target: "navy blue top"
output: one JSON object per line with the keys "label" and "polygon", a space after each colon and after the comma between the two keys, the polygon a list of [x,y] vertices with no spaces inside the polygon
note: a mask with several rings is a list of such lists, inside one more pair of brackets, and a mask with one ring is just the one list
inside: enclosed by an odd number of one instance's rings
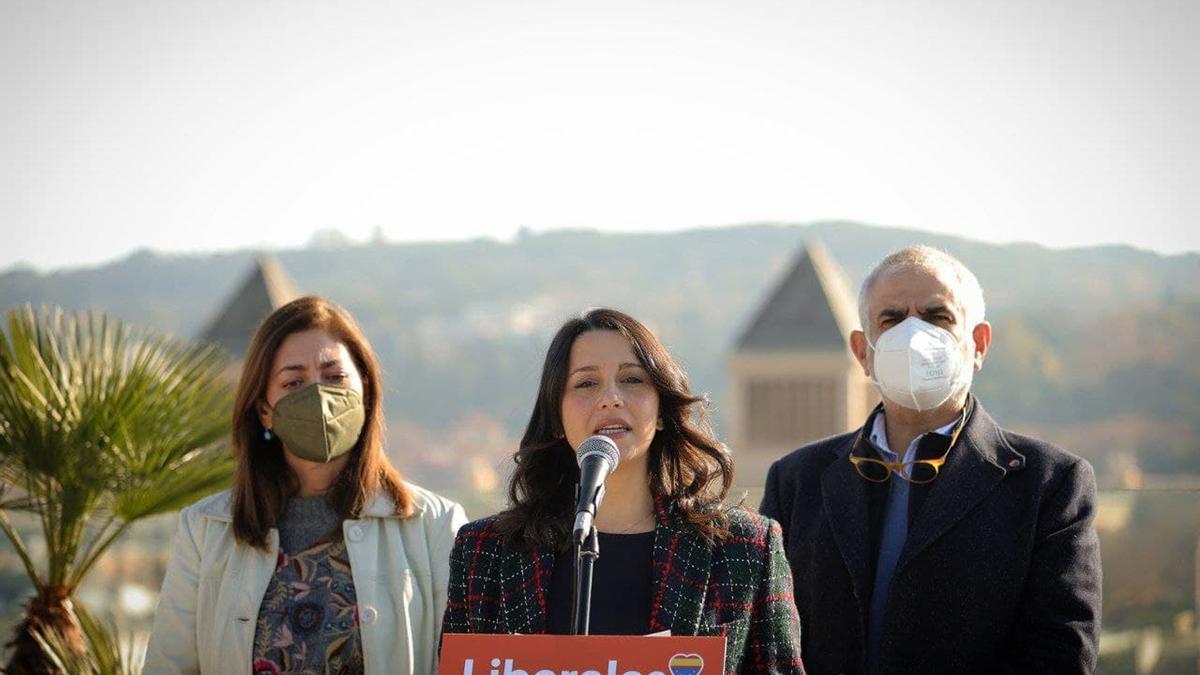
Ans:
{"label": "navy blue top", "polygon": [[[593,587],[589,625],[589,635],[643,635],[648,632],[652,600],[653,550],[655,531],[629,534],[598,533],[600,554],[593,567]],[[547,632],[551,634],[570,634],[572,620],[571,608],[574,585],[574,549],[556,555],[552,577],[547,620]]]}

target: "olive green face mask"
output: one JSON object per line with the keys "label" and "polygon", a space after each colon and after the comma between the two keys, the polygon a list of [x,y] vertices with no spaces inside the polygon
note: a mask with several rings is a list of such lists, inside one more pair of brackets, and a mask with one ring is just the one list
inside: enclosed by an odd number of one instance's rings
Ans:
{"label": "olive green face mask", "polygon": [[297,456],[310,461],[329,462],[347,453],[358,440],[365,422],[365,409],[361,394],[349,388],[312,382],[280,398],[273,407],[271,432],[278,436],[288,451]]}

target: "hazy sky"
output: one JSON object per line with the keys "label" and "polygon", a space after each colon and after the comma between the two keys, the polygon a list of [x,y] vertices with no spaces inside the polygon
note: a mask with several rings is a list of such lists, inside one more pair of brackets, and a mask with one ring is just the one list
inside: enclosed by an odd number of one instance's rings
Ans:
{"label": "hazy sky", "polygon": [[512,236],[518,227],[654,230],[745,222],[842,218],[940,231],[994,241],[1030,240],[1055,247],[1120,242],[1166,252],[1200,249],[1200,3],[1157,0],[971,0],[863,2],[616,1],[245,2],[153,0],[118,2],[0,1],[0,270],[22,259],[42,269],[106,261],[140,247],[174,251],[301,245],[318,229],[335,228],[362,240],[379,226],[390,240]]}

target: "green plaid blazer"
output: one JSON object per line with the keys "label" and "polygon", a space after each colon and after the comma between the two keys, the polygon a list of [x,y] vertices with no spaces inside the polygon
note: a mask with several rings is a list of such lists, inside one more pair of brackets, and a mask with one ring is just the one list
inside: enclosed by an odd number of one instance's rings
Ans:
{"label": "green plaid blazer", "polygon": [[[739,508],[729,508],[731,537],[712,545],[677,516],[666,513],[662,499],[656,500],[657,520],[653,549],[654,600],[650,618],[651,633],[669,629],[674,635],[713,635],[726,637],[726,673],[804,673],[800,652],[799,618],[793,601],[791,573],[783,551],[781,529],[777,522]],[[514,552],[502,547],[494,516],[469,523],[459,530],[451,555],[448,603],[442,628],[445,633],[545,633],[554,551]]]}

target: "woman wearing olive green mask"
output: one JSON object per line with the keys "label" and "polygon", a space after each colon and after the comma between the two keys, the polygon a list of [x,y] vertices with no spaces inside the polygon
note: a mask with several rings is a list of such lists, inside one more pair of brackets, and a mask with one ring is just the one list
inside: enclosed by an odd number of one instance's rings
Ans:
{"label": "woman wearing olive green mask", "polygon": [[203,500],[183,510],[158,607],[144,672],[264,673],[303,672],[434,673],[448,578],[448,556],[456,531],[466,519],[460,506],[401,479],[383,453],[380,370],[372,350],[348,312],[320,298],[306,296],[277,309],[261,324],[248,349],[235,401],[233,443],[237,466],[232,489]]}

